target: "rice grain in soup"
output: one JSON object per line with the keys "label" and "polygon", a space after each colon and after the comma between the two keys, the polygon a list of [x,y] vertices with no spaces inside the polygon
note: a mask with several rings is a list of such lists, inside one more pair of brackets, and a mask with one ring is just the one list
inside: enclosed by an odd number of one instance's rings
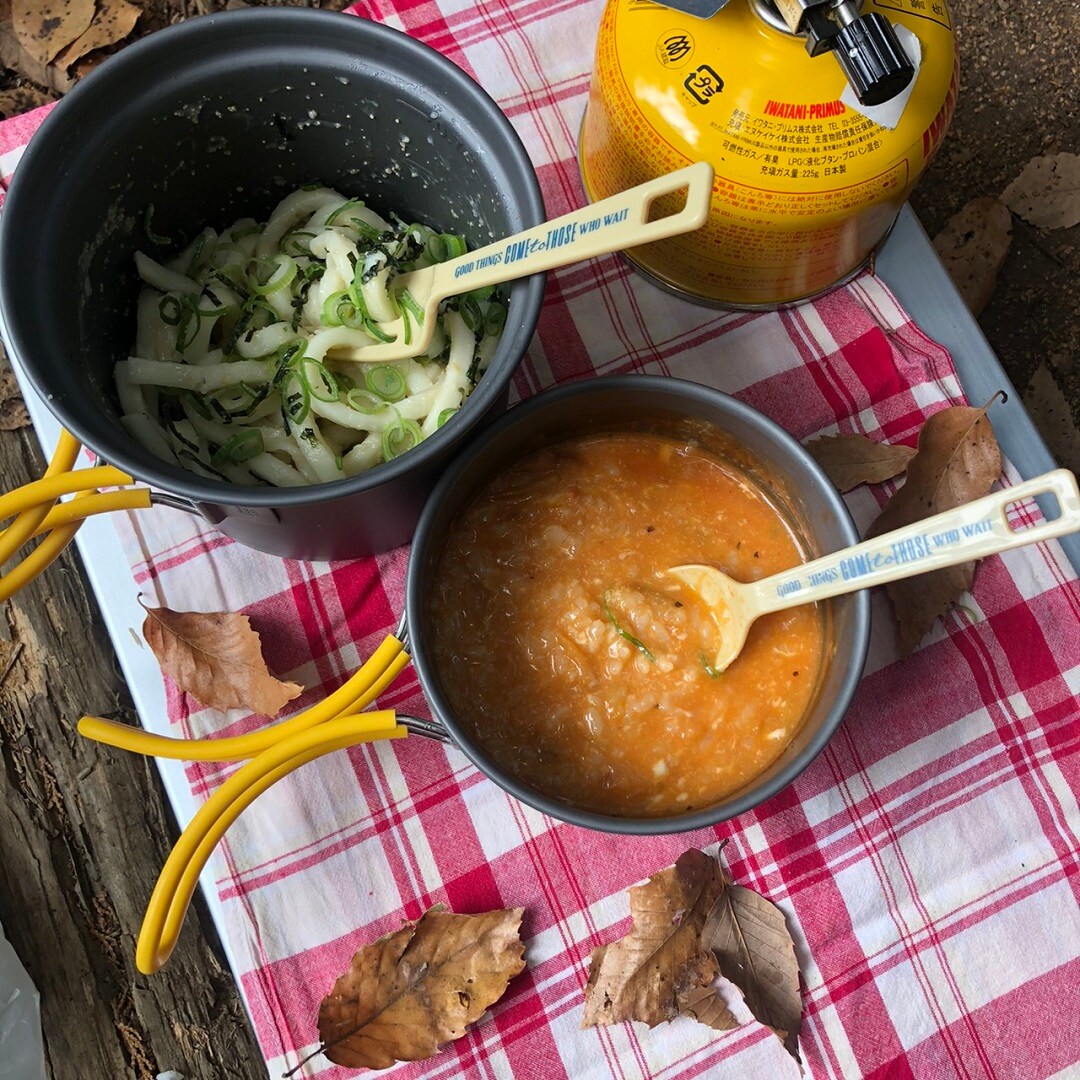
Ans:
{"label": "rice grain in soup", "polygon": [[628,817],[664,816],[706,807],[741,787],[767,767],[788,745],[813,701],[827,641],[823,616],[816,606],[798,607],[757,620],[740,657],[720,676],[708,664],[718,644],[717,629],[704,603],[664,571],[685,562],[713,564],[740,581],[756,580],[804,561],[801,540],[770,494],[743,469],[693,441],[640,431],[577,437],[533,453],[508,467],[486,486],[453,524],[440,560],[431,612],[436,664],[445,695],[459,723],[498,766],[538,792],[595,812]]}

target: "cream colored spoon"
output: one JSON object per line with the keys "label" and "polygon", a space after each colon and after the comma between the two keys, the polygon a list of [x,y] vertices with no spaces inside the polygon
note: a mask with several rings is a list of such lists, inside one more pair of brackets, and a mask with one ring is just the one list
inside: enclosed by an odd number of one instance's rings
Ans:
{"label": "cream colored spoon", "polygon": [[[1075,476],[1066,469],[1057,470],[905,527],[754,582],[740,583],[713,567],[701,565],[678,566],[668,570],[699,595],[709,607],[720,632],[720,646],[713,667],[719,672],[725,670],[742,651],[751,624],[760,616],[980,558],[1035,542],[1059,537],[1080,530],[1080,493]],[[1026,528],[1013,529],[1007,520],[1006,508],[1022,499],[1052,493],[1059,503],[1060,517]]]}
{"label": "cream colored spoon", "polygon": [[[450,260],[403,274],[393,280],[393,290],[406,289],[424,313],[418,326],[412,326],[409,344],[405,344],[403,317],[381,326],[395,340],[337,351],[353,361],[385,363],[417,356],[426,350],[432,338],[439,303],[447,298],[700,228],[708,216],[712,196],[713,167],[701,161]],[[686,189],[686,204],[678,211],[650,221],[649,212],[656,199]]]}

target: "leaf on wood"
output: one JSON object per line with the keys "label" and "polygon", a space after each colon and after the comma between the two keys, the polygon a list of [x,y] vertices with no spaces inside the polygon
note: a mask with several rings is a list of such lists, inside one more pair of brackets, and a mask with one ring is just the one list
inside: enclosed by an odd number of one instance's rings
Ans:
{"label": "leaf on wood", "polygon": [[1012,219],[1007,207],[994,196],[981,196],[966,203],[946,224],[934,239],[933,244],[969,310],[976,316],[982,312],[992,295],[1012,242]]}
{"label": "leaf on wood", "polygon": [[1031,224],[1041,228],[1054,229],[1070,228],[1080,222],[1080,154],[1064,152],[1052,155],[1035,157],[1027,164],[1019,175],[1004,191],[1002,199],[1009,209]]}
{"label": "leaf on wood", "polygon": [[283,683],[270,674],[262,655],[259,635],[251,627],[247,615],[219,612],[179,612],[166,608],[148,608],[141,632],[165,672],[179,687],[205,706],[223,710],[241,708],[273,718],[285,704],[301,694],[304,688],[294,683]]}
{"label": "leaf on wood", "polygon": [[86,31],[90,27],[95,11],[95,0],[12,0],[13,29],[19,41],[28,54],[43,64],[49,64],[58,53]]}
{"label": "leaf on wood", "polygon": [[49,94],[32,86],[20,86],[0,93],[0,118],[6,118],[22,114],[47,103],[55,99],[55,95]]}
{"label": "leaf on wood", "polygon": [[13,431],[30,425],[30,419],[16,379],[10,370],[0,371],[0,431]]}
{"label": "leaf on wood", "polygon": [[628,890],[634,928],[622,939],[593,951],[585,997],[583,1027],[638,1020],[652,1027],[677,1016],[682,1009],[721,1031],[738,1025],[721,1001],[718,1009],[700,992],[710,985],[718,972],[716,961],[702,948],[700,938],[706,918],[724,888],[723,872],[717,860],[696,849],[689,849],[671,867],[652,876],[648,882]]}
{"label": "leaf on wood", "polygon": [[[868,538],[892,531],[986,495],[1001,472],[1001,453],[986,413],[999,394],[981,408],[965,406],[945,408],[926,420],[919,435],[917,454],[909,462],[905,484],[893,495],[867,533]],[[906,656],[913,651],[935,622],[972,585],[975,563],[965,563],[890,583],[886,587],[899,621],[901,654]]]}
{"label": "leaf on wood", "polygon": [[722,976],[738,988],[755,1019],[775,1032],[794,1059],[799,1062],[798,1041],[802,1012],[798,966],[793,943],[783,912],[773,903],[752,890],[729,881],[708,916],[701,934],[701,944],[715,956]]}
{"label": "leaf on wood", "polygon": [[58,54],[54,62],[63,69],[68,69],[77,61],[92,51],[112,45],[124,40],[132,31],[141,13],[140,8],[126,0],[99,0],[97,12],[89,28]]}
{"label": "leaf on wood", "polygon": [[320,1006],[318,1026],[323,1051],[332,1062],[351,1068],[384,1069],[399,1061],[418,1061],[435,1055],[443,1043],[463,1037],[467,1027],[503,996],[510,979],[525,968],[519,930],[524,908],[499,910],[476,915],[452,914],[440,906],[430,909],[419,919],[361,949]]}
{"label": "leaf on wood", "polygon": [[1069,399],[1062,389],[1058,378],[1046,363],[1042,362],[1036,368],[1024,392],[1025,404],[1052,453],[1060,464],[1076,473],[1080,473],[1080,431],[1073,417],[1073,411]]}
{"label": "leaf on wood", "polygon": [[840,492],[847,492],[863,483],[879,483],[903,473],[916,452],[913,448],[900,444],[891,445],[875,441],[862,434],[823,436],[806,442],[806,448]]}

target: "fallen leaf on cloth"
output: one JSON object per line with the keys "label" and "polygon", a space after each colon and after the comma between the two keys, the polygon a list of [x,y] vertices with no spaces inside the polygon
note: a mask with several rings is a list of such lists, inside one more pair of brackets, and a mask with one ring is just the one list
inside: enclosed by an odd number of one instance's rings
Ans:
{"label": "fallen leaf on cloth", "polygon": [[[892,497],[866,534],[868,538],[883,534],[987,495],[1001,471],[1001,453],[986,413],[1000,395],[996,395],[981,408],[960,406],[943,409],[927,419],[920,432],[917,452],[908,465],[906,482]],[[975,563],[970,562],[895,581],[886,586],[899,621],[901,655],[912,652],[939,617],[972,585]]]}
{"label": "fallen leaf on cloth", "polygon": [[20,389],[13,373],[8,370],[0,371],[0,431],[13,431],[30,425],[30,419]]}
{"label": "fallen leaf on cloth", "polygon": [[652,876],[648,882],[628,890],[633,928],[623,939],[593,950],[586,990],[583,1027],[637,1020],[653,1027],[678,1015],[687,1006],[696,1018],[707,1015],[709,1026],[723,1030],[739,1026],[725,1006],[715,1010],[696,992],[710,985],[719,971],[715,958],[701,947],[701,934],[705,921],[724,888],[724,876],[718,860],[692,848],[679,857],[675,865]]}
{"label": "fallen leaf on cloth", "polygon": [[1009,209],[1031,224],[1041,228],[1054,229],[1069,228],[1080,222],[1080,155],[1064,152],[1057,154],[1033,158],[1005,190],[1001,198]]}
{"label": "fallen leaf on cloth", "polygon": [[791,936],[783,913],[776,905],[751,889],[728,882],[706,920],[701,937],[702,945],[717,958],[721,975],[737,986],[755,1019],[775,1032],[790,1054],[799,1062],[798,1039],[802,1014],[798,965]]}
{"label": "fallen leaf on cloth", "polygon": [[49,64],[58,53],[86,31],[90,27],[95,11],[95,0],[12,0],[13,29],[20,43],[29,55],[43,64]]}
{"label": "fallen leaf on cloth", "polygon": [[969,310],[978,317],[992,296],[1012,242],[1012,219],[1008,209],[1000,200],[992,196],[982,196],[969,201],[951,218],[933,240],[933,245]]}
{"label": "fallen leaf on cloth", "polygon": [[798,1062],[798,1033],[802,1022],[798,966],[790,933],[781,909],[751,890],[732,883],[718,859],[691,848],[670,868],[652,876],[647,883],[629,889],[633,928],[622,940],[594,950],[586,989],[584,1027],[635,1019],[652,1026],[681,1014],[721,1031],[739,1027],[718,986],[725,980],[737,989],[755,1019],[773,1030]]}
{"label": "fallen leaf on cloth", "polygon": [[285,705],[304,691],[298,684],[281,682],[270,673],[262,656],[260,637],[252,628],[247,615],[219,612],[179,612],[166,608],[149,608],[141,632],[165,672],[182,689],[204,706],[220,709],[243,708],[270,717],[275,716]]}
{"label": "fallen leaf on cloth", "polygon": [[505,993],[509,980],[525,968],[519,930],[524,908],[514,908],[473,915],[454,914],[437,905],[419,919],[357,951],[347,972],[337,980],[330,994],[321,1003],[318,1020],[321,1049],[333,1063],[352,1068],[384,1069],[400,1061],[418,1061],[435,1055],[443,1043],[463,1037],[468,1027]]}
{"label": "fallen leaf on cloth", "polygon": [[125,39],[132,31],[141,13],[141,9],[126,0],[100,0],[96,14],[89,28],[59,53],[54,62],[60,67],[66,69],[92,51],[112,45]]}
{"label": "fallen leaf on cloth", "polygon": [[840,492],[847,492],[863,483],[879,483],[903,473],[916,452],[913,448],[900,444],[891,445],[875,441],[863,435],[846,435],[824,436],[806,442],[806,449],[822,468]]}

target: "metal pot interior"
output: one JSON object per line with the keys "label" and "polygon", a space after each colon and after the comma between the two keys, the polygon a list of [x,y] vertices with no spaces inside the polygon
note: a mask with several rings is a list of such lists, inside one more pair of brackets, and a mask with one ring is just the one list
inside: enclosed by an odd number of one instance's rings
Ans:
{"label": "metal pot interior", "polygon": [[669,378],[630,376],[589,380],[552,390],[512,410],[461,455],[433,493],[417,530],[409,565],[407,608],[412,657],[433,713],[475,763],[512,795],[550,815],[586,827],[619,833],[650,834],[679,832],[720,822],[747,810],[785,787],[816,757],[842,717],[863,669],[869,633],[869,599],[864,591],[828,602],[826,616],[832,655],[820,675],[817,698],[795,739],[772,765],[749,784],[718,803],[686,815],[661,818],[628,818],[601,815],[562,803],[529,788],[488,761],[449,708],[434,661],[427,603],[447,532],[457,515],[486,483],[512,461],[550,442],[588,431],[642,428],[661,431],[682,431],[688,423],[699,433],[703,423],[734,439],[779,482],[770,486],[777,502],[807,539],[811,557],[858,542],[858,535],[840,497],[806,452],[788,435],[756,411],[713,389]]}
{"label": "metal pot interior", "polygon": [[[12,185],[0,235],[0,297],[8,342],[59,419],[99,453],[151,483],[196,499],[265,506],[312,500],[312,489],[248,489],[202,479],[152,457],[121,429],[112,387],[113,364],[129,353],[135,334],[134,307],[139,287],[132,264],[135,250],[154,251],[143,228],[146,211],[153,204],[153,231],[185,243],[207,224],[220,228],[241,216],[264,217],[283,195],[316,179],[367,201],[376,209],[464,234],[473,246],[541,221],[543,208],[529,159],[497,108],[461,70],[411,38],[366,20],[303,10],[264,9],[199,18],[150,36],[107,62],[62,101],[27,151]],[[417,450],[366,475],[331,485],[345,494],[452,444],[469,417],[479,418],[504,394],[511,370],[529,342],[540,302],[542,278],[515,283],[502,344],[489,372],[458,418]]]}

